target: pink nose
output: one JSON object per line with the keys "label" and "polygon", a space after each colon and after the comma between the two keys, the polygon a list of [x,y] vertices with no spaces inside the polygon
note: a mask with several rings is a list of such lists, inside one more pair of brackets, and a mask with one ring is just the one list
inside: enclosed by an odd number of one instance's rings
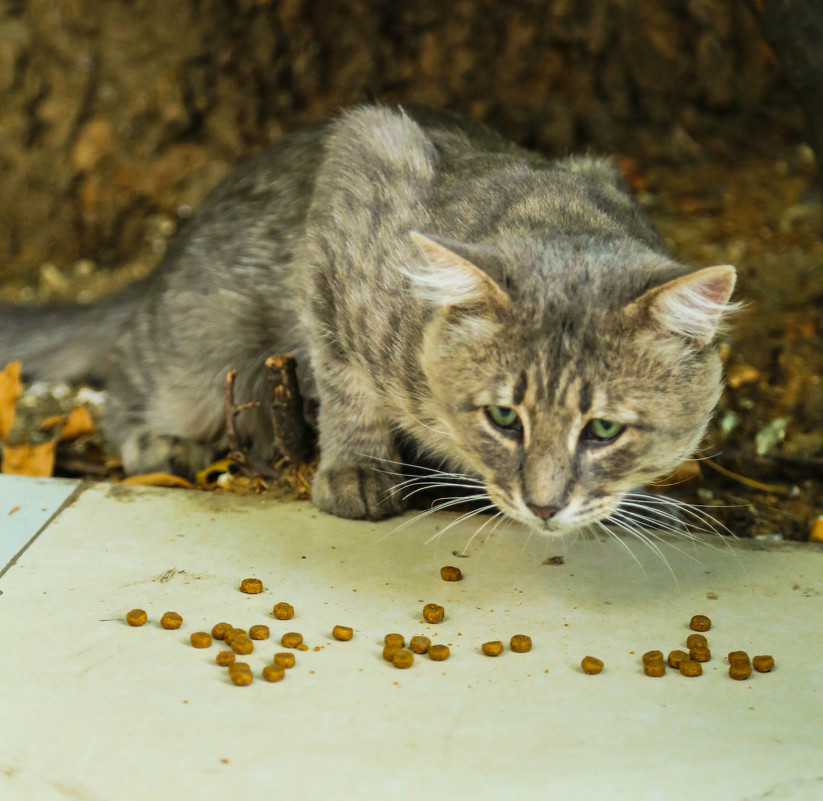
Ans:
{"label": "pink nose", "polygon": [[526,503],[528,509],[536,516],[544,520],[548,520],[554,516],[559,510],[557,506],[543,506],[530,503]]}

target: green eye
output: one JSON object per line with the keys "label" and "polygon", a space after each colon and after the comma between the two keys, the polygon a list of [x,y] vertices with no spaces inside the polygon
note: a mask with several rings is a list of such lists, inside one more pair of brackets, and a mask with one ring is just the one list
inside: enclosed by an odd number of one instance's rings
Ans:
{"label": "green eye", "polygon": [[509,431],[514,430],[519,430],[521,426],[520,418],[515,409],[503,406],[489,406],[485,408],[485,412],[490,421],[498,428]]}
{"label": "green eye", "polygon": [[584,429],[582,439],[590,441],[605,442],[611,441],[617,438],[625,429],[627,425],[611,420],[598,418],[590,420]]}

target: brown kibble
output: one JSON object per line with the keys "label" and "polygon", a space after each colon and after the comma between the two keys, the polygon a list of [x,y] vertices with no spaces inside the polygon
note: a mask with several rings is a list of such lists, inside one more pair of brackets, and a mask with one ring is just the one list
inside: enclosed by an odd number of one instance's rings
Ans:
{"label": "brown kibble", "polygon": [[291,648],[297,648],[303,644],[303,635],[296,632],[288,632],[283,635],[281,639],[281,643],[284,647]]}
{"label": "brown kibble", "polygon": [[658,650],[653,650],[643,654],[642,659],[644,665],[650,662],[663,661],[663,653]]}
{"label": "brown kibble", "polygon": [[229,666],[229,675],[231,680],[235,685],[242,686],[246,686],[252,683],[253,679],[252,673],[248,664],[236,662]]}
{"label": "brown kibble", "polygon": [[237,661],[229,665],[230,672],[239,671],[251,672],[251,669],[248,663]]}
{"label": "brown kibble", "polygon": [[448,646],[444,644],[437,644],[431,646],[428,651],[429,658],[434,661],[444,661],[450,657],[450,650]]}
{"label": "brown kibble", "polygon": [[752,665],[748,662],[738,661],[730,664],[729,673],[730,678],[740,681],[748,679],[751,675],[752,671]]}
{"label": "brown kibble", "polygon": [[181,625],[184,619],[177,612],[165,612],[161,619],[160,624],[164,629],[173,630],[178,629]]}
{"label": "brown kibble", "polygon": [[693,631],[704,632],[711,629],[711,619],[704,615],[696,615],[691,618],[690,627]]}
{"label": "brown kibble", "polygon": [[440,569],[441,578],[445,581],[460,581],[462,578],[462,571],[457,566],[445,566]]}
{"label": "brown kibble", "polygon": [[220,622],[213,627],[211,633],[213,638],[219,640],[224,640],[225,635],[228,631],[232,629],[231,623],[224,622]]}
{"label": "brown kibble", "polygon": [[400,650],[401,650],[401,646],[391,643],[393,644],[387,644],[384,646],[382,654],[384,659],[391,662],[395,653]]}
{"label": "brown kibble", "polygon": [[666,665],[662,658],[644,662],[644,674],[650,677],[662,677],[666,671]]}
{"label": "brown kibble", "polygon": [[604,664],[602,660],[591,656],[585,656],[581,662],[581,667],[586,674],[594,675],[599,673],[603,670]]}
{"label": "brown kibble", "polygon": [[266,665],[262,671],[262,675],[265,680],[271,682],[277,682],[282,680],[285,676],[285,670],[274,665]]}
{"label": "brown kibble", "polygon": [[732,664],[738,663],[749,664],[750,660],[748,653],[744,651],[733,651],[728,654],[727,658],[729,663]]}
{"label": "brown kibble", "polygon": [[260,624],[252,626],[249,630],[249,637],[254,640],[264,640],[269,638],[270,634],[270,630],[268,626]]}
{"label": "brown kibble", "polygon": [[126,615],[127,624],[133,627],[138,627],[144,625],[147,621],[147,614],[145,610],[139,609],[131,609]]}
{"label": "brown kibble", "polygon": [[340,625],[335,625],[332,630],[332,636],[339,641],[350,641],[353,637],[353,628]]}
{"label": "brown kibble", "polygon": [[245,639],[249,637],[247,633],[244,629],[238,628],[230,627],[225,629],[223,639],[226,644],[231,646],[236,639]]}
{"label": "brown kibble", "polygon": [[393,650],[391,661],[396,668],[405,669],[411,667],[414,661],[414,655],[411,651],[401,648]]}
{"label": "brown kibble", "polygon": [[668,656],[668,665],[673,668],[679,668],[682,662],[689,659],[689,654],[682,650],[671,650]]}
{"label": "brown kibble", "polygon": [[289,652],[279,652],[274,654],[273,662],[274,666],[283,669],[287,669],[292,668],[295,664],[296,659],[294,654]]}
{"label": "brown kibble", "polygon": [[274,617],[279,620],[288,620],[293,618],[294,614],[294,607],[287,603],[283,602],[279,602],[274,605],[272,612]]}
{"label": "brown kibble", "polygon": [[429,638],[424,636],[413,636],[409,643],[410,650],[417,654],[426,654],[432,644]]}
{"label": "brown kibble", "polygon": [[399,648],[403,648],[405,645],[405,639],[403,635],[398,633],[391,633],[385,635],[384,640],[384,645],[389,646],[393,646]]}
{"label": "brown kibble", "polygon": [[196,648],[209,648],[212,644],[212,639],[211,635],[205,632],[195,632],[190,635],[191,645]]}
{"label": "brown kibble", "polygon": [[707,638],[701,634],[696,633],[689,636],[686,641],[686,646],[690,649],[700,647],[707,647],[708,643]]}
{"label": "brown kibble", "polygon": [[232,649],[236,654],[245,655],[251,654],[254,649],[254,644],[249,638],[244,636],[245,637],[237,637],[233,638],[230,644]]}
{"label": "brown kibble", "polygon": [[687,658],[679,662],[679,669],[682,675],[689,677],[694,677],[702,675],[702,666],[700,662]]}
{"label": "brown kibble", "polygon": [[502,641],[490,641],[482,644],[481,648],[483,653],[488,656],[498,656],[504,651],[504,646]]}
{"label": "brown kibble", "polygon": [[240,585],[240,591],[249,594],[260,594],[263,590],[263,583],[260,579],[254,578],[245,578]]}
{"label": "brown kibble", "polygon": [[524,653],[530,651],[532,647],[532,641],[530,637],[526,635],[519,634],[513,636],[510,641],[510,647],[513,652]]}
{"label": "brown kibble", "polygon": [[775,665],[774,658],[770,655],[756,655],[752,661],[752,665],[757,672],[769,672],[774,669]]}
{"label": "brown kibble", "polygon": [[689,655],[690,659],[700,662],[708,662],[711,657],[711,652],[709,648],[705,647],[695,647],[690,650]]}
{"label": "brown kibble", "polygon": [[228,666],[235,662],[236,658],[234,651],[228,650],[222,650],[217,653],[216,662],[219,666]]}
{"label": "brown kibble", "polygon": [[298,650],[303,651],[307,651],[309,647],[305,643],[301,643],[296,646],[297,651]]}
{"label": "brown kibble", "polygon": [[426,621],[433,624],[439,623],[444,619],[445,613],[444,607],[431,603],[433,604],[428,604],[423,607],[423,616]]}

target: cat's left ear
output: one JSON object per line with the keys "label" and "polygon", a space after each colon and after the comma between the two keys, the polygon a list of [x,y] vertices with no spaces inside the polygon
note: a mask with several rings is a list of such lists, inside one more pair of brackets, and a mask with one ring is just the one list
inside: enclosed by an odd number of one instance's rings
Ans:
{"label": "cat's left ear", "polygon": [[651,318],[653,324],[665,331],[693,340],[701,346],[709,344],[714,338],[725,314],[735,309],[737,304],[728,304],[736,282],[736,269],[729,265],[719,265],[698,270],[649,290],[624,309],[628,316],[635,317],[642,315]]}
{"label": "cat's left ear", "polygon": [[410,237],[421,250],[430,268],[427,272],[412,274],[414,282],[423,295],[433,302],[444,307],[447,316],[456,317],[466,314],[479,314],[506,307],[510,301],[505,291],[485,272],[470,261],[433,239],[416,232],[411,232]]}

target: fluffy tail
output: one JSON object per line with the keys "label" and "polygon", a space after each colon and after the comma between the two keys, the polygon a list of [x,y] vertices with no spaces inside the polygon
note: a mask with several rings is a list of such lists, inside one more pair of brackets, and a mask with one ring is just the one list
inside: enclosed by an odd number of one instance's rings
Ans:
{"label": "fluffy tail", "polygon": [[21,360],[25,377],[69,381],[81,379],[105,380],[107,357],[119,333],[131,316],[141,296],[140,287],[145,281],[139,281],[92,304],[40,306],[0,306],[0,367],[13,360]]}

